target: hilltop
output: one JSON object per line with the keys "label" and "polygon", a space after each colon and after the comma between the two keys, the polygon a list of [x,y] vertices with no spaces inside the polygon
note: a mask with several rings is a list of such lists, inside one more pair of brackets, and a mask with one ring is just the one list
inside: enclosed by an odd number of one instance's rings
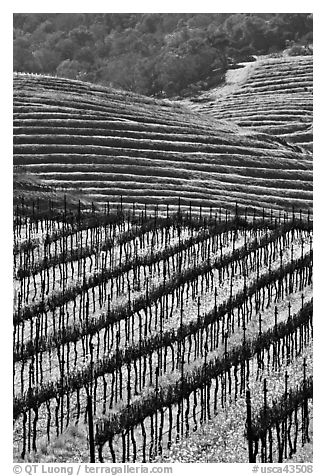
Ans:
{"label": "hilltop", "polygon": [[273,136],[245,129],[224,120],[227,115],[220,113],[221,120],[190,110],[182,104],[166,100],[159,100],[83,82],[46,76],[14,74],[14,164],[24,166],[25,170],[36,175],[45,184],[52,187],[62,187],[68,192],[83,192],[89,199],[100,205],[110,202],[119,202],[122,195],[125,205],[131,206],[136,203],[137,207],[145,205],[166,208],[166,204],[178,206],[180,196],[181,205],[201,206],[207,209],[212,206],[233,209],[236,202],[252,211],[264,207],[276,210],[309,209],[312,205],[312,160],[310,154]]}
{"label": "hilltop", "polygon": [[277,58],[267,57],[259,58],[256,62],[245,63],[243,68],[229,71],[227,72],[225,85],[212,89],[187,103],[192,109],[210,114],[217,118],[233,121],[240,126],[255,131],[276,135],[281,139],[312,151],[313,79],[313,56],[282,56]]}
{"label": "hilltop", "polygon": [[291,42],[304,46],[312,42],[312,14],[278,13],[261,14],[250,13],[235,14],[217,13],[32,13],[19,13],[13,15],[13,61],[14,71],[55,75],[72,79],[82,80],[123,89],[150,96],[171,97],[178,95],[184,96],[222,82],[228,67],[228,59],[238,61],[252,54],[264,54],[282,50]]}

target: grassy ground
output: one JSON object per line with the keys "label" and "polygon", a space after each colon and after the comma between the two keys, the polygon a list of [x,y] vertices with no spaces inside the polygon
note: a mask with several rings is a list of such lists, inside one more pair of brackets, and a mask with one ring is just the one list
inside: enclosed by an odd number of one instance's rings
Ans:
{"label": "grassy ground", "polygon": [[22,167],[15,167],[13,177],[13,203],[14,207],[17,205],[21,206],[23,200],[24,204],[27,205],[37,204],[40,209],[48,209],[49,201],[51,201],[55,207],[62,209],[65,200],[68,208],[75,208],[79,202],[85,207],[91,207],[91,201],[84,195],[74,191],[66,190],[62,187],[53,187],[37,175],[29,171]]}
{"label": "grassy ground", "polygon": [[[288,143],[292,143],[311,151],[312,137],[311,133],[304,142],[301,135],[296,133],[302,130],[302,125],[305,124],[305,131],[311,132],[312,118],[312,56],[302,57],[260,58],[256,62],[244,64],[242,69],[229,71],[224,85],[205,93],[191,101],[186,102],[190,108],[206,113],[220,119],[231,120],[242,127],[255,131],[260,131],[274,134]],[[288,135],[285,129],[292,124],[292,134]],[[266,121],[273,121],[278,126],[278,130],[270,127],[272,123]]]}
{"label": "grassy ground", "polygon": [[[63,188],[69,193],[74,194],[84,191],[88,199],[102,205],[108,201],[119,202],[121,194],[129,207],[134,203],[150,206],[170,204],[176,204],[181,196],[181,205],[201,205],[208,210],[210,206],[233,209],[236,201],[252,209],[262,207],[278,210],[306,209],[312,206],[312,164],[310,155],[273,136],[238,127],[234,117],[225,115],[226,121],[193,112],[183,105],[168,101],[158,101],[79,82],[39,76],[16,75],[14,79],[14,163],[24,167],[26,171],[36,175],[53,190]],[[291,180],[290,190],[285,194],[282,179]],[[242,167],[242,172],[238,177],[233,167]],[[304,188],[298,180],[298,173],[304,182]],[[97,175],[93,174],[99,166],[101,172]],[[280,181],[274,182],[276,172]],[[238,99],[249,104],[247,98]],[[228,109],[236,112],[236,105]]]}
{"label": "grassy ground", "polygon": [[90,461],[89,456],[89,448],[87,428],[85,425],[80,424],[77,426],[71,425],[66,429],[64,433],[49,443],[45,438],[40,442],[38,451],[29,453],[23,460],[18,453],[14,449],[14,461],[21,462],[52,463],[76,463],[74,462],[86,463]]}

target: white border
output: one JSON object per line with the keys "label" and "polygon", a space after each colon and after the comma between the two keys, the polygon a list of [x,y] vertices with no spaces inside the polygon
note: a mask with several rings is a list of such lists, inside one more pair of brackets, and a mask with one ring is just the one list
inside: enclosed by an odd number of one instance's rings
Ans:
{"label": "white border", "polygon": [[[325,72],[326,44],[325,37],[326,19],[324,13],[323,2],[285,1],[276,0],[270,3],[253,1],[242,2],[230,0],[222,3],[207,1],[193,2],[164,0],[160,5],[142,1],[136,3],[122,0],[110,3],[106,1],[80,1],[72,2],[59,0],[48,3],[38,1],[15,1],[8,5],[3,5],[0,17],[1,25],[1,139],[1,185],[0,189],[1,217],[1,301],[2,339],[0,343],[1,357],[1,439],[0,443],[2,467],[1,474],[12,474],[12,365],[11,325],[12,305],[12,127],[12,14],[22,12],[36,13],[75,12],[83,12],[88,13],[109,11],[113,13],[124,12],[205,12],[237,13],[246,12],[277,13],[294,12],[299,13],[310,12],[314,13],[314,191],[314,215],[315,253],[317,257],[315,269],[314,299],[315,303],[314,380],[314,474],[321,475],[326,473],[325,463],[323,469],[323,443],[325,439],[325,401],[326,397],[325,380],[325,352],[326,334],[325,323],[326,319],[325,304],[323,298],[326,292],[325,253],[326,244],[325,211],[326,198],[324,192],[326,188],[326,176],[325,172],[326,152],[324,144],[326,107],[325,100],[326,76]],[[198,466],[177,464],[173,475],[186,471],[190,473],[201,469],[208,473],[219,471],[223,474],[251,474],[249,465],[229,464],[210,464],[204,468]]]}

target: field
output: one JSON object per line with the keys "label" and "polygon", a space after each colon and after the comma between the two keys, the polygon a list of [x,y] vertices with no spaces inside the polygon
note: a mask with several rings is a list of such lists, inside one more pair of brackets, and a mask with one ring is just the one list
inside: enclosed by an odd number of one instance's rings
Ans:
{"label": "field", "polygon": [[204,113],[208,113],[214,117],[231,121],[242,127],[257,132],[262,132],[274,135],[287,142],[294,144],[308,151],[312,151],[312,125],[313,103],[312,91],[313,81],[313,56],[300,56],[288,57],[284,56],[279,58],[262,58],[253,63],[247,63],[244,68],[228,71],[226,85],[203,94],[190,103],[191,108]]}
{"label": "field", "polygon": [[[64,189],[67,194],[81,192],[102,209],[109,203],[120,203],[122,195],[124,206],[132,209],[135,205],[138,211],[158,208],[164,214],[168,204],[171,211],[191,205],[193,209],[208,214],[211,207],[235,211],[236,203],[248,209],[248,214],[260,213],[263,207],[281,213],[294,210],[306,214],[312,207],[312,158],[310,153],[287,143],[272,135],[274,126],[270,124],[266,130],[269,135],[238,127],[229,120],[236,121],[238,102],[245,102],[256,112],[256,106],[249,91],[241,99],[241,94],[230,98],[230,104],[221,105],[216,120],[208,115],[190,111],[186,106],[170,101],[160,101],[85,83],[52,77],[14,74],[14,162],[55,190]],[[301,117],[297,116],[301,125],[306,126]],[[261,107],[266,108],[268,104],[262,103]]]}
{"label": "field", "polygon": [[54,77],[23,74],[14,74],[14,157],[15,173],[13,266],[14,276],[13,348],[14,366],[14,461],[47,462],[252,462],[312,461],[313,248],[311,122],[311,58],[261,60],[233,74],[233,83],[210,92],[190,104],[148,98],[87,83]]}
{"label": "field", "polygon": [[[139,215],[123,209],[104,213],[51,208],[45,212],[22,204],[16,206],[14,222],[14,457],[16,461],[52,461],[47,449],[69,431],[77,433],[94,420],[96,462],[197,461],[234,462],[291,460],[312,442],[312,220],[297,214],[274,215],[272,210],[262,218],[247,219],[246,210],[238,207],[235,216],[215,209],[207,216],[194,215],[191,208],[176,213]],[[75,444],[67,461],[88,461],[88,453],[79,454],[80,446]],[[311,461],[312,454],[304,455],[304,462]],[[91,437],[85,435],[86,452]]]}

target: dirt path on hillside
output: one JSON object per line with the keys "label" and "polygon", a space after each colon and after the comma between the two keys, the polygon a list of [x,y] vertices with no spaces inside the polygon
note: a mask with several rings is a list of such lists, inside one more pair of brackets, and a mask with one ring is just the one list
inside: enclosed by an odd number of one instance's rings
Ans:
{"label": "dirt path on hillside", "polygon": [[240,86],[246,82],[248,78],[252,75],[257,67],[261,62],[258,60],[254,62],[238,63],[244,67],[236,69],[231,69],[227,71],[225,78],[225,82],[217,87],[204,92],[198,96],[194,98],[190,99],[184,99],[182,102],[189,107],[197,106],[197,104],[206,103],[209,101],[215,102],[217,99],[224,98],[229,95],[235,92]]}

